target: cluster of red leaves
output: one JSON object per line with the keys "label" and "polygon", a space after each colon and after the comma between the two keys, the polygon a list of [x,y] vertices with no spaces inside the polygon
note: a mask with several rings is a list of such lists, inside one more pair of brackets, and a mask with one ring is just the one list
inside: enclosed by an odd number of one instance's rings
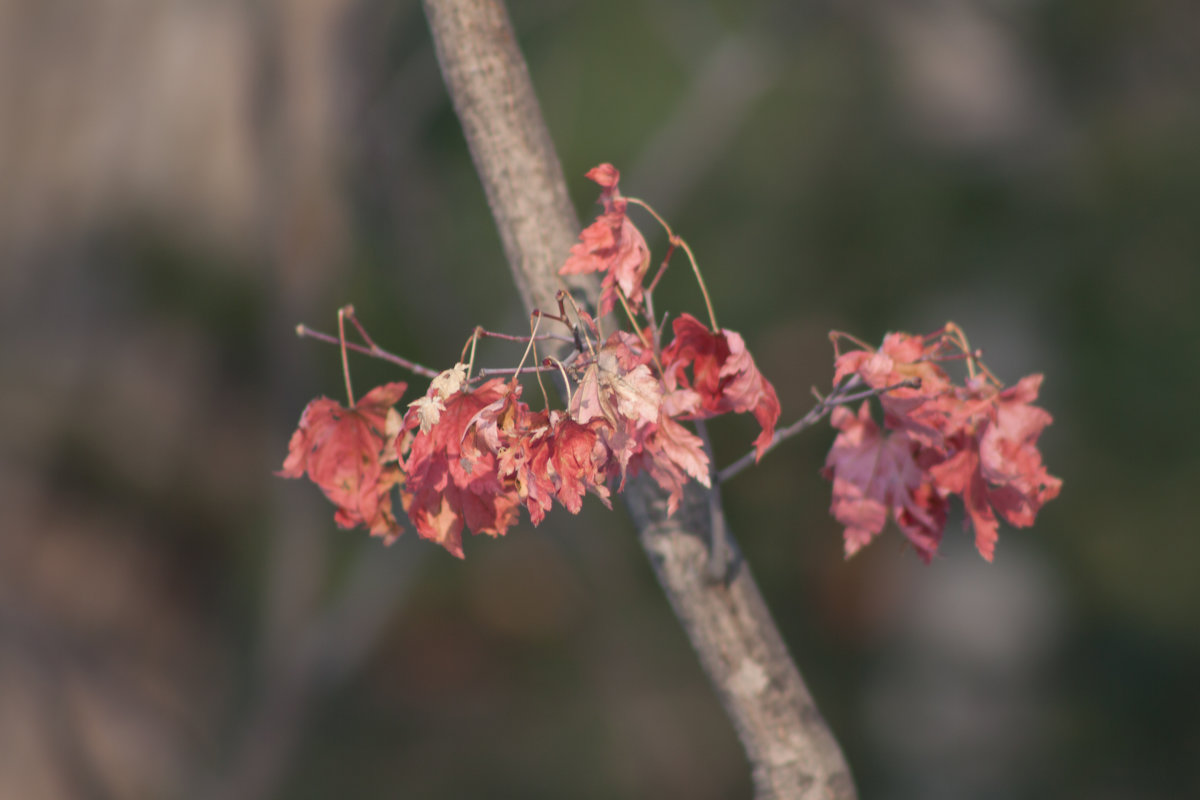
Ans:
{"label": "cluster of red leaves", "polygon": [[[304,411],[280,474],[289,477],[309,476],[338,508],[334,518],[341,527],[363,526],[390,541],[402,532],[393,512],[392,489],[398,486],[402,505],[418,534],[462,558],[462,532],[502,536],[517,522],[522,507],[537,526],[556,501],[575,514],[589,491],[607,505],[629,476],[644,471],[667,492],[668,512],[675,513],[689,480],[710,487],[713,471],[703,439],[683,424],[728,413],[751,413],[762,428],[754,443],[756,461],[778,440],[804,428],[807,418],[776,435],[780,404],[773,386],[761,375],[740,334],[704,324],[686,312],[672,321],[673,340],[660,349],[650,290],[642,287],[651,258],[645,239],[627,215],[629,202],[618,190],[619,172],[605,163],[587,173],[601,188],[602,214],[582,232],[559,274],[602,273],[601,317],[622,302],[632,320],[647,319],[647,329],[604,336],[586,311],[574,327],[560,304],[558,316],[541,315],[571,327],[577,351],[558,366],[567,380],[567,408],[535,410],[523,401],[518,379],[471,380],[463,363],[441,373],[403,415],[394,408],[406,387],[397,382],[376,388],[348,410],[327,397],[314,400]],[[832,514],[844,525],[847,556],[859,551],[893,518],[924,561],[930,561],[940,545],[951,495],[961,497],[981,555],[992,560],[1000,517],[1017,527],[1030,526],[1042,505],[1059,494],[1061,481],[1047,473],[1036,444],[1051,415],[1034,404],[1043,377],[1033,374],[1007,390],[978,362],[956,325],[927,336],[890,333],[878,350],[864,345],[835,357],[834,393],[809,414],[814,422],[830,406],[837,435],[823,471],[833,482]],[[882,429],[872,418],[867,401],[854,413],[845,404],[848,392],[864,387],[879,398],[884,414]],[[950,360],[966,362],[969,378],[956,384],[940,364]],[[673,247],[683,242],[669,232]]]}
{"label": "cluster of red leaves", "polygon": [[[674,340],[658,353],[652,332],[615,332],[603,340],[589,315],[581,313],[581,350],[563,367],[571,385],[565,410],[535,410],[521,400],[521,384],[496,378],[474,386],[462,364],[440,374],[402,416],[393,408],[405,386],[396,383],[374,390],[349,410],[323,397],[306,407],[281,474],[290,477],[309,476],[338,508],[335,519],[343,528],[361,523],[390,540],[401,532],[391,512],[390,488],[399,485],[402,504],[418,534],[462,558],[462,530],[500,537],[515,523],[523,506],[536,526],[556,501],[575,514],[589,491],[607,505],[612,491],[621,491],[628,476],[645,470],[668,494],[668,511],[675,513],[689,479],[710,487],[711,465],[702,440],[682,423],[729,413],[751,413],[764,429],[755,442],[759,457],[771,442],[781,409],[775,391],[758,370],[739,334],[726,330],[713,331],[688,314],[673,320]],[[603,272],[600,314],[608,313],[622,296],[635,315],[648,304],[642,284],[650,259],[644,238],[626,215],[627,201],[617,192],[618,171],[605,163],[587,174],[602,187],[603,213],[581,235],[560,273]]]}
{"label": "cluster of red leaves", "polygon": [[[834,385],[853,376],[875,390],[910,381],[916,384],[880,393],[886,433],[872,420],[867,401],[854,413],[844,406],[834,409],[830,420],[838,432],[823,473],[833,480],[832,514],[845,526],[845,551],[849,557],[879,534],[890,515],[925,562],[931,561],[941,541],[950,495],[960,495],[981,556],[991,561],[997,537],[998,515],[1016,527],[1030,526],[1042,505],[1059,494],[1061,481],[1047,473],[1035,443],[1052,418],[1045,410],[1034,405],[1043,376],[1031,374],[1006,390],[984,371],[976,373],[972,354],[965,352],[951,326],[927,338],[900,333],[889,334],[879,349],[856,349],[836,357]],[[938,363],[950,359],[967,359],[973,374],[958,386]]]}
{"label": "cluster of red leaves", "polygon": [[773,388],[760,374],[735,333],[724,331],[713,333],[689,318],[676,321],[677,340],[662,353],[667,360],[660,374],[653,367],[653,354],[637,336],[618,331],[592,354],[582,354],[570,368],[575,385],[567,410],[534,410],[522,401],[519,383],[495,378],[472,388],[461,365],[432,381],[426,396],[411,404],[402,418],[392,407],[405,387],[395,383],[372,391],[350,411],[324,397],[306,407],[281,474],[291,478],[308,474],[338,508],[335,520],[344,527],[365,523],[373,532],[393,538],[401,532],[391,513],[390,488],[400,484],[402,504],[418,534],[462,558],[462,531],[501,536],[515,523],[523,506],[536,526],[556,501],[575,514],[580,511],[584,494],[591,492],[608,505],[611,485],[620,491],[629,475],[645,469],[669,494],[669,511],[675,512],[689,478],[710,486],[710,464],[701,439],[678,421],[748,410],[761,420],[768,439],[780,412]]}

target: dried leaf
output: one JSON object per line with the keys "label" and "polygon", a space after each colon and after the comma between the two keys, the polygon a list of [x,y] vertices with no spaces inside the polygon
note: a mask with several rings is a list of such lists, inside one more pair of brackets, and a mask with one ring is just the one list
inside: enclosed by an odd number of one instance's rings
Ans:
{"label": "dried leaf", "polygon": [[[705,418],[729,412],[752,413],[763,429],[754,442],[759,459],[773,440],[775,428],[781,409],[774,387],[761,375],[741,336],[733,331],[724,330],[714,333],[692,316],[684,313],[673,321],[674,339],[662,353],[664,371],[670,389],[676,385],[696,390],[700,398],[700,410],[684,416],[691,419]],[[686,375],[689,367],[693,373],[691,379]]]}
{"label": "dried leaf", "polygon": [[335,521],[340,527],[347,528],[363,525],[372,533],[390,542],[403,532],[392,512],[391,488],[402,481],[402,473],[396,465],[389,463],[392,438],[387,435],[387,417],[407,387],[405,383],[390,383],[374,389],[360,399],[353,409],[346,409],[330,398],[318,398],[307,406],[289,444],[289,453],[278,475],[295,479],[307,475],[337,507]]}
{"label": "dried leaf", "polygon": [[587,177],[602,186],[600,201],[605,211],[580,234],[580,242],[572,246],[569,257],[559,271],[560,275],[604,272],[599,311],[600,317],[608,314],[616,305],[618,286],[635,312],[640,310],[644,301],[642,284],[650,263],[650,251],[641,233],[626,215],[627,203],[618,190],[619,172],[610,164],[601,164],[588,172]]}

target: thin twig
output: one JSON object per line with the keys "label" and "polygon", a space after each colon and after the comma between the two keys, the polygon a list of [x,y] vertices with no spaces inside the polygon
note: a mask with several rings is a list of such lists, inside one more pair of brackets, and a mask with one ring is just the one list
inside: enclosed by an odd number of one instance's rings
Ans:
{"label": "thin twig", "polygon": [[[687,256],[692,268],[705,302],[711,325],[714,331],[720,331],[716,318],[712,301],[694,254],[687,242],[681,237],[674,233],[670,226],[647,202],[635,197],[627,197],[626,200],[641,207],[650,213],[664,229],[671,244],[682,248]],[[653,283],[657,283],[657,277]]]}
{"label": "thin twig", "polygon": [[490,377],[522,375],[527,375],[545,372],[555,371],[556,367],[552,366],[548,366],[542,365],[514,368],[480,368],[475,378],[471,379],[472,381]]}
{"label": "thin twig", "polygon": [[[884,387],[846,394],[846,389],[855,387],[854,381],[848,381],[829,395],[822,398],[805,416],[788,426],[776,430],[770,442],[762,451],[763,456],[781,443],[817,423],[835,407],[882,394],[893,389],[918,387],[920,383],[919,379],[909,379]],[[716,476],[718,483],[726,482],[757,462],[761,457],[755,448],[719,471]]]}
{"label": "thin twig", "polygon": [[[373,348],[356,344],[351,342],[346,342],[345,347],[350,350],[395,364],[415,374],[432,379],[437,377],[440,373],[434,370],[377,347]],[[303,324],[297,324],[295,331],[297,336],[301,338],[310,338],[327,343],[336,345],[340,344],[338,338],[315,330]]]}
{"label": "thin twig", "polygon": [[652,292],[656,287],[664,274],[669,264],[671,257],[678,245],[673,237],[669,237],[667,251],[658,270],[651,281],[649,286],[645,290],[647,294]]}
{"label": "thin twig", "polygon": [[367,332],[362,324],[358,319],[353,305],[347,304],[341,309],[354,325],[360,335],[368,347],[375,349],[380,349],[373,339]]}
{"label": "thin twig", "polygon": [[[557,334],[542,334],[535,336],[523,336],[491,331],[478,327],[477,332],[480,337],[489,338],[520,343],[527,343],[531,341],[557,341],[570,344],[574,342],[573,337]],[[535,311],[537,317],[558,321],[558,317]]]}

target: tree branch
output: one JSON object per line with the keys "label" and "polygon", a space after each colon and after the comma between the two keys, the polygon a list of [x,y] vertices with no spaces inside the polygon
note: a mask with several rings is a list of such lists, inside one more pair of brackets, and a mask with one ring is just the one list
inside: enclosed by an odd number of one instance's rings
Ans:
{"label": "tree branch", "polygon": [[518,289],[527,310],[556,308],[554,294],[561,284],[556,272],[579,231],[578,219],[571,204],[560,165],[533,91],[528,72],[502,2],[429,1],[424,3],[442,72],[491,209]]}
{"label": "tree branch", "polygon": [[[642,544],[721,701],[732,720],[751,763],[757,798],[855,798],[854,786],[840,749],[816,708],[731,537],[728,544],[732,560],[727,582],[711,581],[705,569],[714,524],[725,525],[718,494],[693,485],[676,515],[667,518],[664,493],[644,475],[627,486],[625,495]],[[578,223],[567,194],[564,178],[503,4],[500,0],[424,0],[441,68],[496,221],[516,283],[527,308],[551,308],[559,280],[556,271],[578,234]],[[584,291],[594,305],[597,288],[593,280]]]}

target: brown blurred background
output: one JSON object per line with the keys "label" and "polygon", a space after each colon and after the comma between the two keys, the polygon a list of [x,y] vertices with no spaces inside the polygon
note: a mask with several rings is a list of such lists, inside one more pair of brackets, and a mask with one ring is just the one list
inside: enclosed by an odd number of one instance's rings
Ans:
{"label": "brown blurred background", "polygon": [[[536,532],[526,522],[502,541],[470,540],[462,564],[410,533],[392,548],[333,526],[331,509],[312,486],[272,478],[302,406],[315,394],[342,395],[336,350],[290,335],[297,321],[332,330],[337,306],[350,301],[381,344],[432,366],[450,366],[474,324],[518,332],[525,323],[443,86],[418,3],[377,0],[0,0],[0,798],[91,798],[748,797],[750,780],[737,744],[647,567],[623,512],[554,513]],[[878,340],[886,330],[928,331],[954,318],[1004,380],[1046,372],[1043,403],[1058,419],[1042,439],[1047,462],[1066,487],[1030,531],[1003,530],[995,565],[983,564],[953,519],[942,559],[924,568],[892,532],[847,563],[818,470],[831,433],[811,431],[726,488],[730,518],[798,662],[846,750],[865,798],[1174,798],[1200,795],[1200,528],[1196,521],[1200,331],[1200,21],[1191,0],[862,0],[855,2],[514,2],[513,17],[581,215],[592,215],[595,192],[581,174],[601,160],[620,166],[625,190],[654,202],[697,251],[724,325],[743,332],[793,420],[830,376],[830,327]],[[740,419],[712,425],[721,464],[747,450],[754,423]],[[656,305],[673,312],[701,307],[683,270],[668,277]],[[358,388],[405,376],[363,358],[353,363]],[[520,351],[490,349],[497,365],[517,360]]]}

